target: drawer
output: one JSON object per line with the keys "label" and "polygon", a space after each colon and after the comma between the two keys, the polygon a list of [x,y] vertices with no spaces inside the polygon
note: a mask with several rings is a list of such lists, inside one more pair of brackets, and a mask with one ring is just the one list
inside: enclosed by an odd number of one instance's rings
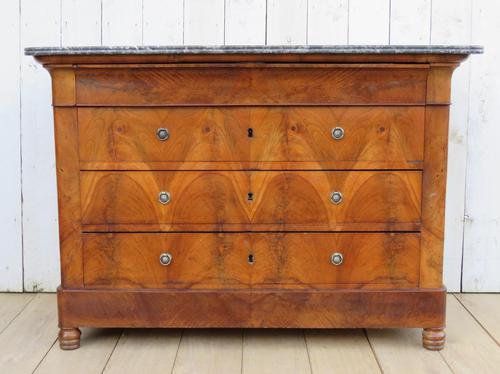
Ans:
{"label": "drawer", "polygon": [[[168,233],[142,234],[117,233],[111,234],[83,234],[84,270],[85,288],[227,288],[266,287],[325,287],[353,285],[380,287],[412,287],[418,284],[419,254],[420,237],[418,233],[340,233],[336,234],[326,233],[227,233],[223,234],[205,233]],[[337,266],[332,263],[332,257],[336,253]],[[162,265],[159,258],[163,255],[163,261],[169,265]]]}
{"label": "drawer", "polygon": [[252,229],[269,230],[376,230],[416,230],[420,221],[421,191],[421,171],[288,171],[246,171],[131,171],[127,172],[93,171],[82,171],[81,179],[82,222],[86,231],[144,230],[149,231],[164,230],[248,230]]}
{"label": "drawer", "polygon": [[153,169],[170,168],[194,168],[189,163],[199,164],[205,162],[205,168],[228,168],[227,163],[253,163],[257,166],[270,167],[269,163],[297,162],[296,168],[304,167],[304,161],[315,169],[324,168],[326,162],[329,168],[417,168],[422,166],[423,154],[424,107],[260,107],[256,108],[206,107],[199,108],[78,108],[80,156],[83,168],[126,169],[134,168],[134,164],[147,165]]}
{"label": "drawer", "polygon": [[147,67],[79,67],[76,71],[76,104],[86,106],[140,106],[193,105],[305,105],[380,104],[424,104],[426,95],[426,84],[429,66],[425,64],[356,64],[346,65],[324,64],[198,64],[184,64]]}

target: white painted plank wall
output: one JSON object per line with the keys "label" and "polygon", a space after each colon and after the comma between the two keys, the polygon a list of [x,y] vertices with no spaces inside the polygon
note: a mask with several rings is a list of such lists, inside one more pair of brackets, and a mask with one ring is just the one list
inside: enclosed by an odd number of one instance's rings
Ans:
{"label": "white painted plank wall", "polygon": [[431,0],[391,0],[390,7],[390,44],[397,45],[412,44],[425,45],[430,43],[431,23]]}
{"label": "white painted plank wall", "polygon": [[142,0],[102,0],[102,41],[103,45],[142,45],[143,33],[142,22],[143,18],[142,7]]}
{"label": "white painted plank wall", "polygon": [[[454,73],[452,84],[449,137],[447,187],[445,235],[445,261],[444,276],[448,289],[452,291],[460,291],[462,272],[462,265],[465,191],[467,144],[469,85],[469,60],[461,65]],[[471,0],[442,0],[432,2],[431,44],[470,44],[471,30]],[[477,55],[471,58],[476,59]]]}
{"label": "white painted plank wall", "polygon": [[225,4],[224,0],[213,0],[209,1],[203,0],[184,0],[184,44],[189,45],[220,45],[224,44],[224,25]]}
{"label": "white painted plank wall", "polygon": [[307,43],[310,45],[333,44],[348,44],[348,38],[349,0],[308,0],[307,21]]}
{"label": "white painted plank wall", "polygon": [[349,44],[367,44],[382,45],[389,44],[390,26],[390,0],[349,0],[349,31],[348,40]]}
{"label": "white painted plank wall", "polygon": [[[0,117],[2,124],[0,128],[0,172],[7,184],[1,187],[0,233],[1,237],[0,290],[21,290],[23,286],[23,271],[22,256],[24,250],[24,290],[54,290],[59,281],[57,219],[52,117],[50,106],[50,82],[48,73],[30,57],[21,56],[20,47],[43,45],[111,45],[172,44],[176,45],[261,44],[469,44],[472,36],[475,44],[488,44],[486,56],[472,58],[472,67],[467,63],[456,72],[452,97],[449,174],[448,185],[445,266],[445,281],[451,291],[460,291],[462,276],[462,253],[465,259],[463,277],[464,290],[478,291],[485,290],[500,291],[500,272],[495,270],[500,265],[499,228],[500,198],[491,195],[500,188],[499,177],[491,177],[488,173],[496,168],[495,135],[499,135],[497,123],[500,119],[498,96],[500,76],[495,70],[499,49],[494,37],[500,31],[496,17],[500,6],[490,1],[454,0],[111,0],[20,0],[0,3],[0,34],[8,56],[0,71],[2,79]],[[464,230],[463,222],[465,193],[467,197],[466,211],[472,218]],[[21,208],[21,179],[23,204]]]}
{"label": "white painted plank wall", "polygon": [[20,20],[19,15],[19,1],[10,1],[0,6],[0,34],[2,38],[2,48],[4,49],[0,74],[0,175],[2,179],[0,190],[0,290],[13,291],[22,291],[23,287],[21,193],[21,162],[20,141],[21,137],[20,116],[20,62],[19,33]]}
{"label": "white painted plank wall", "polygon": [[499,1],[474,0],[472,10],[472,42],[484,44],[485,54],[471,60],[468,146],[466,200],[466,214],[470,217],[465,224],[463,267],[463,290],[469,292],[500,292],[500,175],[499,171],[500,109],[500,75],[499,71],[500,51],[499,45],[500,25],[500,5]]}
{"label": "white painted plank wall", "polygon": [[273,45],[306,44],[307,34],[307,0],[268,0],[267,7],[267,45]]}
{"label": "white painted plank wall", "polygon": [[[30,57],[23,55],[21,61],[21,107],[22,157],[23,231],[24,289],[31,291],[53,291],[59,282],[58,256],[57,205],[53,122],[53,117],[51,109],[50,78],[48,72]],[[47,0],[42,2],[37,0],[21,0],[21,25],[20,32],[22,49],[28,46],[54,45],[58,47],[61,43],[61,0]]]}
{"label": "white painted plank wall", "polygon": [[143,0],[143,44],[148,45],[183,45],[183,21],[184,4],[183,0]]}
{"label": "white painted plank wall", "polygon": [[226,0],[225,11],[225,45],[261,45],[266,43],[266,0]]}
{"label": "white painted plank wall", "polygon": [[101,0],[62,0],[61,5],[61,17],[62,21],[61,42],[62,46],[83,46],[100,45],[102,40],[101,9]]}

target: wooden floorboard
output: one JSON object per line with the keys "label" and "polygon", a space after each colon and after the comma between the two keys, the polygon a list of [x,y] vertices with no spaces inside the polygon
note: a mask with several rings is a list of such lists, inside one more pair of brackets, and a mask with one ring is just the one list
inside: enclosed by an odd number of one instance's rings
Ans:
{"label": "wooden floorboard", "polygon": [[179,329],[125,329],[115,348],[111,357],[105,367],[104,374],[123,374],[146,373],[148,374],[171,373],[179,346],[182,331]]}
{"label": "wooden floorboard", "polygon": [[35,296],[35,294],[29,293],[0,293],[0,334],[12,321],[27,305]]}
{"label": "wooden floorboard", "polygon": [[[111,355],[120,335],[121,331],[113,329],[83,329],[81,339],[81,348],[70,351],[62,351],[58,344],[54,344],[44,359],[34,372],[37,374],[97,374],[101,373]],[[51,327],[55,330],[55,326]]]}
{"label": "wooden floorboard", "polygon": [[357,373],[362,374],[381,373],[380,369],[363,329],[350,329],[346,330],[306,330],[305,333],[307,347],[312,370],[313,374],[348,373]]}
{"label": "wooden floorboard", "polygon": [[456,296],[461,303],[474,317],[497,343],[500,347],[500,294],[457,294]]}
{"label": "wooden floorboard", "polygon": [[241,372],[242,342],[242,330],[235,329],[221,330],[196,329],[194,330],[184,330],[182,336],[172,372],[175,374],[190,374],[194,373],[213,374],[218,374],[225,373],[229,374]]}
{"label": "wooden floorboard", "polygon": [[82,329],[81,349],[73,351],[60,351],[57,342],[57,315],[55,294],[0,294],[0,373],[18,374],[63,373],[75,374],[110,373],[130,374],[135,373],[194,373],[198,374],[213,373],[277,374],[332,373],[499,373],[500,362],[500,294],[468,294],[448,295],[447,322],[447,342],[442,352],[431,352],[421,348],[421,329],[366,330],[366,334],[362,329],[346,330],[230,330],[126,329]]}
{"label": "wooden floorboard", "polygon": [[452,373],[445,361],[439,353],[426,350],[422,347],[421,339],[422,329],[387,329],[381,330],[369,329],[367,332],[369,340],[374,351],[381,368],[385,374],[396,374],[403,373],[407,374],[422,373]]}
{"label": "wooden floorboard", "polygon": [[268,330],[261,329],[257,330],[244,330],[243,349],[242,374],[272,374],[311,373],[311,367],[308,355],[304,334],[302,330],[280,330],[272,329]]}
{"label": "wooden floorboard", "polygon": [[448,295],[447,304],[447,339],[445,349],[440,352],[442,356],[455,373],[479,373],[483,374],[494,373],[496,374],[500,372],[500,349],[496,343],[474,318],[453,295]]}
{"label": "wooden floorboard", "polygon": [[25,373],[32,373],[45,356],[57,339],[57,322],[56,299],[55,294],[38,294],[8,326],[0,335],[0,372],[12,374]]}

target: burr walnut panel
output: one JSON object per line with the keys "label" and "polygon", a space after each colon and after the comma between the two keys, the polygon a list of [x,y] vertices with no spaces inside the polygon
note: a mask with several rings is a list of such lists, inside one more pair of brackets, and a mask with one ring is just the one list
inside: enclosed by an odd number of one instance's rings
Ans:
{"label": "burr walnut panel", "polygon": [[[299,233],[228,233],[222,234],[204,233],[123,234],[85,234],[83,238],[85,286],[91,288],[179,288],[187,289],[206,288],[288,287],[315,288],[366,285],[384,287],[415,287],[418,281],[419,247],[419,234],[413,233],[384,234],[380,233],[341,233],[337,234]],[[172,256],[171,263],[164,267],[158,259],[165,252]],[[339,266],[331,263],[331,253],[341,253],[343,261]]]}
{"label": "burr walnut panel", "polygon": [[[249,160],[250,146],[246,129],[250,126],[250,111],[242,109],[201,108],[78,108],[79,120],[80,156],[82,162],[160,162],[239,161]],[[160,127],[169,132],[167,140],[161,140],[157,134]]]}
{"label": "burr walnut panel", "polygon": [[403,165],[419,164],[423,159],[423,132],[425,111],[423,107],[369,107],[304,107],[257,109],[251,110],[251,120],[254,136],[250,148],[252,161],[287,161],[291,162],[310,161],[320,162],[329,161],[343,163],[353,162],[377,167],[386,163],[399,163]]}
{"label": "burr walnut panel", "polygon": [[264,65],[248,64],[183,64],[185,65],[127,66],[111,69],[105,66],[80,68],[76,70],[76,104],[86,106],[151,106],[174,105],[298,105],[389,104],[425,104],[426,81],[429,68],[427,64],[381,64],[377,65],[345,64],[268,64]]}
{"label": "burr walnut panel", "polygon": [[120,327],[219,328],[282,328],[355,328],[362,326],[369,328],[391,328],[433,326],[445,326],[446,293],[444,288],[434,289],[306,289],[302,290],[270,289],[253,289],[184,290],[180,289],[99,289],[95,290],[58,289],[58,302],[64,313],[60,314],[59,320],[62,326]]}
{"label": "burr walnut panel", "polygon": [[[424,107],[289,107],[206,107],[194,108],[78,108],[80,162],[97,167],[123,168],[132,163],[142,163],[151,168],[162,168],[185,163],[199,164],[205,161],[210,170],[216,162],[225,163],[218,167],[227,167],[228,161],[242,165],[251,162],[255,164],[282,162],[297,163],[308,162],[316,169],[326,162],[342,167],[348,164],[359,167],[380,168],[394,167],[409,168],[421,167],[423,156]],[[168,138],[163,140],[158,137],[158,128],[168,130]],[[333,128],[340,132],[336,139],[332,134]]]}
{"label": "burr walnut panel", "polygon": [[[184,225],[185,230],[202,230],[214,226],[219,229],[231,229],[231,225],[236,225],[235,229],[241,229],[241,225],[266,225],[271,228],[291,226],[296,230],[300,228],[314,230],[363,229],[378,230],[390,228],[398,229],[397,224],[416,224],[420,223],[421,171],[360,171],[356,172],[324,171],[249,171],[245,172],[231,171],[150,171],[138,172],[83,171],[81,177],[82,224],[87,225],[102,225],[106,228],[115,225],[154,225],[148,230],[155,230],[158,224]],[[332,192],[341,192],[341,201],[337,205],[331,201]],[[168,193],[168,203],[163,204],[158,200],[161,191]]]}

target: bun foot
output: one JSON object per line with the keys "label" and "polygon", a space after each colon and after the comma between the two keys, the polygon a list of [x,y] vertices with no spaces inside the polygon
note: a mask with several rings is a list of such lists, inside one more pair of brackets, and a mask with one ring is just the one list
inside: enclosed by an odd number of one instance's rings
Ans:
{"label": "bun foot", "polygon": [[444,326],[439,328],[424,328],[423,330],[422,337],[423,347],[429,350],[436,351],[442,350],[444,347],[446,334],[444,330]]}
{"label": "bun foot", "polygon": [[72,350],[76,349],[80,347],[80,341],[81,331],[77,328],[60,328],[58,338],[59,336],[59,341],[60,349],[65,350]]}

